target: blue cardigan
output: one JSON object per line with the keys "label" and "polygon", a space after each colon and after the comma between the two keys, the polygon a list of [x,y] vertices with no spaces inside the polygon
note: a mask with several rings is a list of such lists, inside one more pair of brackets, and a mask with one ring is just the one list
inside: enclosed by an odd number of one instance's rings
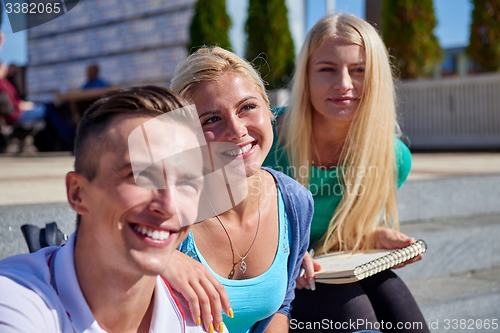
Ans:
{"label": "blue cardigan", "polygon": [[[282,173],[269,168],[263,167],[263,169],[271,173],[276,180],[281,191],[283,197],[285,209],[290,224],[291,240],[290,254],[288,264],[288,286],[284,301],[280,308],[277,312],[285,315],[291,318],[291,303],[295,296],[295,289],[296,285],[295,280],[299,273],[303,257],[309,246],[309,242],[310,226],[313,214],[313,201],[311,193],[303,186],[288,176]],[[251,332],[264,332],[271,320],[273,316],[269,317],[256,323]]]}
{"label": "blue cardigan", "polygon": [[[290,250],[288,257],[287,272],[287,287],[284,299],[277,312],[286,315],[290,320],[291,316],[291,304],[295,296],[295,289],[296,285],[295,280],[298,275],[302,262],[303,257],[309,246],[310,229],[313,213],[313,201],[311,193],[303,186],[285,174],[270,168],[261,168],[272,174],[280,190],[284,205],[284,209],[287,216],[289,226]],[[255,323],[251,329],[252,333],[259,333],[264,331],[275,314]],[[188,249],[183,249],[183,244],[178,248],[183,252]]]}

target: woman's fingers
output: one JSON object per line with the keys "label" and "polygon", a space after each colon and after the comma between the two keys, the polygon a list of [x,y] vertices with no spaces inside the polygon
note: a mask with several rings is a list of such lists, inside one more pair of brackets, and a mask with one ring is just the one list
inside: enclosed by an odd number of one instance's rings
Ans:
{"label": "woman's fingers", "polygon": [[193,321],[199,325],[203,325],[208,332],[216,330],[219,331],[223,329],[222,310],[224,310],[228,316],[232,316],[232,311],[228,297],[223,286],[207,269],[204,265],[184,254],[178,251],[171,258],[176,263],[169,266],[169,270],[164,274],[173,289],[180,293],[188,303]]}

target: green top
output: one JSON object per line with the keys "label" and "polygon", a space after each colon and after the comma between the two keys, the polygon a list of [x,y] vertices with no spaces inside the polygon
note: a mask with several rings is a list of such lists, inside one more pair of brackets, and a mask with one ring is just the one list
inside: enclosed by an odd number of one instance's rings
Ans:
{"label": "green top", "polygon": [[[311,165],[310,170],[310,182],[309,189],[313,195],[314,203],[314,213],[312,221],[310,237],[310,243],[315,244],[326,232],[330,221],[343,195],[343,189],[339,182],[338,173],[338,168],[326,170]],[[290,166],[286,153],[278,142],[278,139],[275,126],[274,131],[274,141],[271,149],[267,157],[264,162],[264,166],[268,166],[283,172],[291,177],[297,179],[296,175],[301,171]],[[411,169],[411,154],[409,148],[400,140],[396,138],[395,148],[398,176],[397,184],[400,188],[405,181]],[[366,170],[358,170],[367,175],[376,173],[375,167],[372,169],[367,166]]]}

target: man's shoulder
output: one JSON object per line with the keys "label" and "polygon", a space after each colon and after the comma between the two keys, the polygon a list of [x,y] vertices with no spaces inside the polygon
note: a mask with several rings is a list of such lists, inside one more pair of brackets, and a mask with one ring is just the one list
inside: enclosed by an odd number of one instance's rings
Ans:
{"label": "man's shoulder", "polygon": [[[198,333],[207,332],[203,327],[198,325],[193,321],[190,311],[188,302],[182,295],[182,294],[170,288],[167,280],[162,277],[162,281],[167,287],[167,293],[168,297],[173,299],[176,306],[181,312],[183,314],[185,327],[185,332],[190,333]],[[225,326],[223,332],[226,333],[228,332]]]}
{"label": "man's shoulder", "polygon": [[5,328],[9,332],[67,332],[62,330],[58,318],[58,312],[54,311],[54,307],[32,289],[26,287],[15,281],[4,276],[0,276],[0,305],[0,331],[3,332]]}
{"label": "man's shoulder", "polygon": [[50,273],[47,264],[47,259],[53,251],[53,249],[46,248],[35,253],[18,255],[7,258],[0,261],[0,293],[2,296],[0,300],[0,323],[9,327],[14,327],[20,331],[61,332],[58,314],[62,311],[58,305],[58,297],[50,283]]}
{"label": "man's shoulder", "polygon": [[29,278],[32,276],[43,278],[49,269],[48,263],[52,254],[58,247],[46,247],[36,252],[27,254],[20,254],[5,258],[0,261],[0,276],[19,276],[19,278]]}
{"label": "man's shoulder", "polygon": [[49,261],[56,247],[47,247],[34,253],[17,255],[0,260],[0,277],[2,277],[2,284],[8,279],[18,286],[19,290],[23,289],[32,290],[43,298],[43,296],[47,291],[52,292],[53,289],[50,282],[50,274]]}

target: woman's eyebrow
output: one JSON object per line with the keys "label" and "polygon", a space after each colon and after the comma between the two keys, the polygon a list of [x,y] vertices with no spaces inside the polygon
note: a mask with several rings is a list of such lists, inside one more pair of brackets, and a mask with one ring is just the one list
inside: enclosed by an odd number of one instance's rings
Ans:
{"label": "woman's eyebrow", "polygon": [[[206,116],[210,116],[217,115],[221,114],[221,111],[217,109],[213,109],[215,110],[208,110],[203,112],[199,114],[199,118],[205,117]],[[253,99],[258,99],[258,97],[254,96],[247,96],[235,103],[236,104],[232,107],[236,108],[241,105],[245,103],[247,101]]]}
{"label": "woman's eyebrow", "polygon": [[253,99],[257,99],[257,97],[253,96],[248,96],[241,99],[241,100],[237,102],[234,106],[236,108],[241,105],[245,103],[247,101]]}
{"label": "woman's eyebrow", "polygon": [[[339,65],[336,62],[327,60],[320,60],[312,64],[315,65],[330,65],[335,66]],[[349,63],[348,66],[360,66],[365,65],[365,61],[361,60],[363,61],[353,63]]]}
{"label": "woman's eyebrow", "polygon": [[200,114],[199,113],[199,118],[209,115],[217,115],[221,113],[219,110],[209,110],[204,112]]}
{"label": "woman's eyebrow", "polygon": [[336,63],[332,61],[328,60],[319,60],[315,62],[314,61],[313,65],[336,65]]}

